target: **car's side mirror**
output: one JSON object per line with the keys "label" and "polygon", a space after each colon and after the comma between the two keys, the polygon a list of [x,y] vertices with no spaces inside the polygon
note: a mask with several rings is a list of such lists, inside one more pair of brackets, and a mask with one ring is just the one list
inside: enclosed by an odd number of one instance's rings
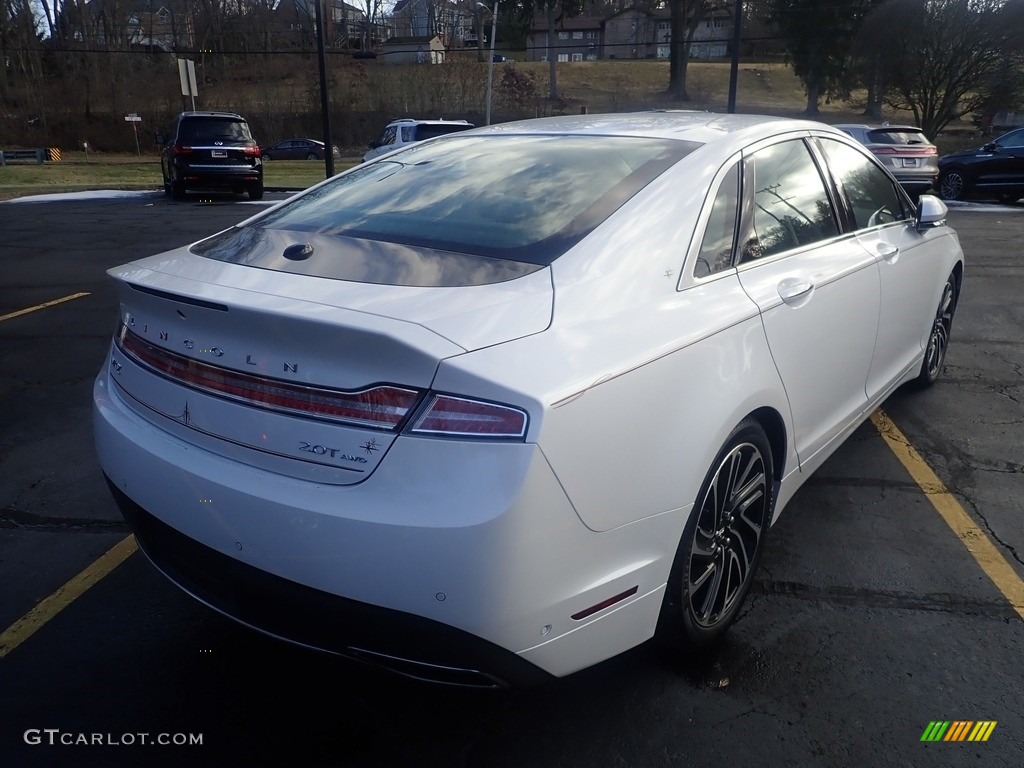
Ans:
{"label": "car's side mirror", "polygon": [[917,231],[923,232],[929,229],[945,225],[948,212],[948,208],[944,202],[934,195],[923,194],[919,197],[917,209],[917,216],[915,224]]}
{"label": "car's side mirror", "polygon": [[166,144],[166,137],[160,133],[155,134],[155,140],[157,144],[162,145]]}
{"label": "car's side mirror", "polygon": [[993,152],[999,150],[999,145],[993,142],[992,143],[988,143],[984,145],[982,149],[986,151]]}

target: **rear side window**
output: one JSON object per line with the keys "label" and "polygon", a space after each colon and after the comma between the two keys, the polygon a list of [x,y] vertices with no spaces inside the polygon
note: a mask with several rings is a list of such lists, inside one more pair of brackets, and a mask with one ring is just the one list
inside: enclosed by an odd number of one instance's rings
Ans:
{"label": "rear side window", "polygon": [[812,244],[838,235],[838,224],[823,180],[803,140],[791,140],[772,145],[756,152],[747,161],[747,171],[754,193],[753,232],[745,239],[742,258],[744,262]]}
{"label": "rear side window", "polygon": [[732,256],[736,230],[739,192],[739,167],[735,164],[726,174],[717,191],[703,236],[694,271],[695,278],[705,277],[729,268],[732,264]]}
{"label": "rear side window", "polygon": [[199,119],[183,120],[180,127],[178,141],[187,145],[221,142],[228,143],[245,143],[253,141],[247,122],[235,119],[210,117]]}
{"label": "rear side window", "polygon": [[905,204],[892,179],[859,151],[840,142],[822,138],[820,142],[832,174],[845,192],[852,206],[856,227],[862,229],[912,218],[912,212]]}

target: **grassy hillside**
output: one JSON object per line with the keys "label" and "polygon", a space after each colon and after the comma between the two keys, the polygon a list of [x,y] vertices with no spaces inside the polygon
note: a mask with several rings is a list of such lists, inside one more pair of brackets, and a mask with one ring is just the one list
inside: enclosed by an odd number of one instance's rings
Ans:
{"label": "grassy hillside", "polygon": [[[667,97],[668,62],[652,60],[558,63],[557,67],[558,100],[551,101],[548,63],[519,61],[495,64],[494,121],[555,114],[615,112],[661,108],[725,111],[728,99],[730,68],[729,62],[691,62],[688,69],[689,102],[676,101]],[[487,65],[470,56],[453,57],[443,66],[399,65],[331,59],[330,75],[333,135],[348,160],[336,166],[338,172],[359,159],[366,145],[389,120],[399,116],[465,118],[482,125]],[[94,148],[100,136],[107,138],[109,151],[82,153],[81,144],[69,145],[40,131],[25,140],[21,146],[59,146],[64,161],[45,165],[15,164],[0,168],[0,199],[31,193],[95,188],[158,189],[161,184],[157,150],[151,135],[179,106],[166,99],[162,108],[152,114],[140,110],[146,123],[140,132],[141,158],[134,151],[134,140],[121,114],[95,117],[84,127],[76,125],[70,135],[90,138]],[[315,77],[304,70],[314,64],[291,60],[291,67],[270,68],[260,80],[242,77],[203,84],[201,108],[237,111],[249,118],[259,141],[265,145],[297,135],[319,136],[321,128]],[[807,103],[803,87],[787,65],[777,62],[743,62],[738,71],[737,108],[738,112],[801,116]],[[303,188],[324,178],[322,163],[274,162],[267,169],[267,185]],[[857,93],[849,102],[821,103],[819,120],[830,123],[864,120]],[[956,126],[967,134],[940,136],[937,142],[942,153],[979,143],[967,126]],[[515,100],[503,86],[505,72],[512,69],[530,82],[530,93]],[[885,114],[890,122],[912,122],[910,114]]]}

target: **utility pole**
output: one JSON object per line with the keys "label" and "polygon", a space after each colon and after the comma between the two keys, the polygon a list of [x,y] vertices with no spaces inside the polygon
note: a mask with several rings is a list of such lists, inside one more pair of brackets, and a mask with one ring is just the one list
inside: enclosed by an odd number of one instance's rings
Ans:
{"label": "utility pole", "polygon": [[317,42],[323,133],[326,179],[334,176],[333,146],[331,135],[329,101],[325,57],[325,33],[323,20],[324,16],[322,6],[326,0],[315,0],[315,11],[317,30]]}

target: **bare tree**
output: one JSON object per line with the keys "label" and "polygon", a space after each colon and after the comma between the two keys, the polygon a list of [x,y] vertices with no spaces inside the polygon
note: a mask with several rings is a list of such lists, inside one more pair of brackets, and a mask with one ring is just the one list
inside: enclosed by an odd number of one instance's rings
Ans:
{"label": "bare tree", "polygon": [[883,57],[885,77],[889,85],[886,101],[892,108],[911,111],[917,124],[931,138],[949,123],[982,107],[990,97],[1010,56],[1019,51],[1024,28],[1018,4],[1008,4],[1000,0],[891,0],[885,10],[895,29],[912,29],[913,33],[903,38]]}
{"label": "bare tree", "polygon": [[668,92],[673,98],[683,101],[690,101],[686,85],[687,68],[690,56],[693,39],[697,29],[713,5],[707,0],[668,0],[667,4],[670,12],[671,43],[670,48],[670,70]]}

